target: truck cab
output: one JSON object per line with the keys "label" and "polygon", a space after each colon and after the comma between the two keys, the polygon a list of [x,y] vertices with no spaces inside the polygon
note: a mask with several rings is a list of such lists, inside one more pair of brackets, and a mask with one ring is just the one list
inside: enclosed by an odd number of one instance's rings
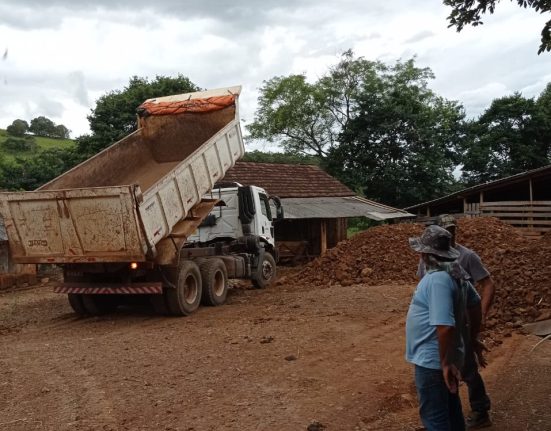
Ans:
{"label": "truck cab", "polygon": [[[270,198],[267,192],[262,188],[255,186],[243,186],[238,183],[222,183],[213,189],[206,197],[219,200],[218,205],[214,208],[197,229],[188,239],[187,243],[191,245],[200,244],[207,244],[219,241],[233,240],[246,236],[253,236],[259,238],[260,242],[264,244],[264,248],[276,257],[276,250],[273,221],[282,217],[282,210],[278,198]],[[272,210],[270,202],[274,202],[275,215]]]}

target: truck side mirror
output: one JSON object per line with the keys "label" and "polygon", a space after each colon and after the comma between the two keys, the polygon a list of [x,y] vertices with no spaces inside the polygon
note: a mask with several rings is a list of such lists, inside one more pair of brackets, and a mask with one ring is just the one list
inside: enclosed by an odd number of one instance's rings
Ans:
{"label": "truck side mirror", "polygon": [[274,203],[276,211],[276,220],[282,220],[284,217],[284,210],[282,206],[280,198],[276,196],[273,196],[270,198]]}

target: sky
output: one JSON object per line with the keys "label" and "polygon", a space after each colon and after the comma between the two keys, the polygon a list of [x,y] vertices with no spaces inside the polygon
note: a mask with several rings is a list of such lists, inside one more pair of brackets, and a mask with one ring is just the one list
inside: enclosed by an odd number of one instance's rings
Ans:
{"label": "sky", "polygon": [[430,87],[446,98],[460,101],[465,107],[468,116],[476,117],[496,98],[518,91],[527,97],[537,96],[551,79],[551,53],[537,54],[541,28],[549,17],[519,8],[515,2],[499,2],[494,15],[484,16],[484,26],[466,28],[460,34],[448,27],[446,18],[451,10],[439,0],[338,0],[233,0],[155,0],[97,0],[93,2],[74,0],[3,0],[0,4],[0,56],[7,51],[4,59],[0,58],[0,128],[4,128],[17,118],[28,120],[43,115],[69,128],[73,137],[89,132],[87,116],[98,98],[106,92],[124,88],[131,76],[149,77],[185,75],[201,88],[216,88],[239,84],[243,86],[239,112],[245,125],[253,120],[259,89],[263,81],[275,76],[303,73],[312,81],[322,76],[344,51],[352,48],[357,56],[391,63],[417,56],[417,65],[431,68],[436,76]]}

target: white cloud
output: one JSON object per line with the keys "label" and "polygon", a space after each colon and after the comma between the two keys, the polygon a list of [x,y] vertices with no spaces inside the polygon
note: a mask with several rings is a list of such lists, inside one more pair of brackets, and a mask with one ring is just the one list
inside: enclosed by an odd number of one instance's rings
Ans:
{"label": "white cloud", "polygon": [[34,116],[45,115],[66,125],[75,136],[87,131],[87,116],[97,98],[108,91],[124,87],[132,75],[148,77],[183,74],[202,87],[210,88],[243,83],[241,114],[248,121],[252,120],[256,105],[257,91],[263,81],[277,75],[304,72],[311,81],[321,76],[343,51],[353,48],[358,55],[390,62],[417,55],[419,65],[431,67],[437,76],[431,87],[446,97],[462,101],[470,115],[477,115],[496,97],[515,91],[521,91],[527,96],[537,95],[551,79],[551,54],[536,55],[540,32],[546,17],[508,3],[499,4],[494,16],[484,17],[485,24],[477,28],[466,28],[461,34],[447,28],[448,9],[440,0],[383,2],[372,0],[313,1],[267,0],[261,2],[250,0],[229,3],[222,0],[204,0],[200,2],[125,0],[86,2],[56,0],[46,3],[36,0],[6,0],[0,7],[0,48],[9,47],[9,55],[6,61],[0,61],[0,127],[5,127],[16,118],[30,119]]}

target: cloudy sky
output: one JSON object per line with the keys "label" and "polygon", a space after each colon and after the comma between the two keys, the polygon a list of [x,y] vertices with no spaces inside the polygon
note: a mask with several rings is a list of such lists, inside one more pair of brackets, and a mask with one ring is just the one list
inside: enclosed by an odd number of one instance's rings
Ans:
{"label": "cloudy sky", "polygon": [[447,27],[448,8],[439,0],[341,0],[337,1],[313,0],[200,0],[98,0],[91,2],[72,0],[3,0],[0,4],[0,55],[7,49],[8,57],[0,61],[0,128],[4,128],[17,118],[29,120],[42,114],[72,130],[72,137],[88,132],[87,115],[98,97],[108,91],[123,88],[131,75],[150,77],[182,73],[204,89],[242,84],[241,111],[245,124],[253,119],[259,87],[263,81],[277,75],[304,73],[312,80],[322,75],[328,66],[336,62],[339,54],[351,47],[357,55],[389,62],[417,55],[419,65],[431,67],[436,75],[431,87],[445,97],[461,101],[470,116],[477,116],[493,98],[517,91],[527,96],[537,95],[551,79],[551,53],[537,55],[540,31],[547,18],[508,2],[499,3],[495,16],[486,16],[482,27],[466,29],[459,34]]}

